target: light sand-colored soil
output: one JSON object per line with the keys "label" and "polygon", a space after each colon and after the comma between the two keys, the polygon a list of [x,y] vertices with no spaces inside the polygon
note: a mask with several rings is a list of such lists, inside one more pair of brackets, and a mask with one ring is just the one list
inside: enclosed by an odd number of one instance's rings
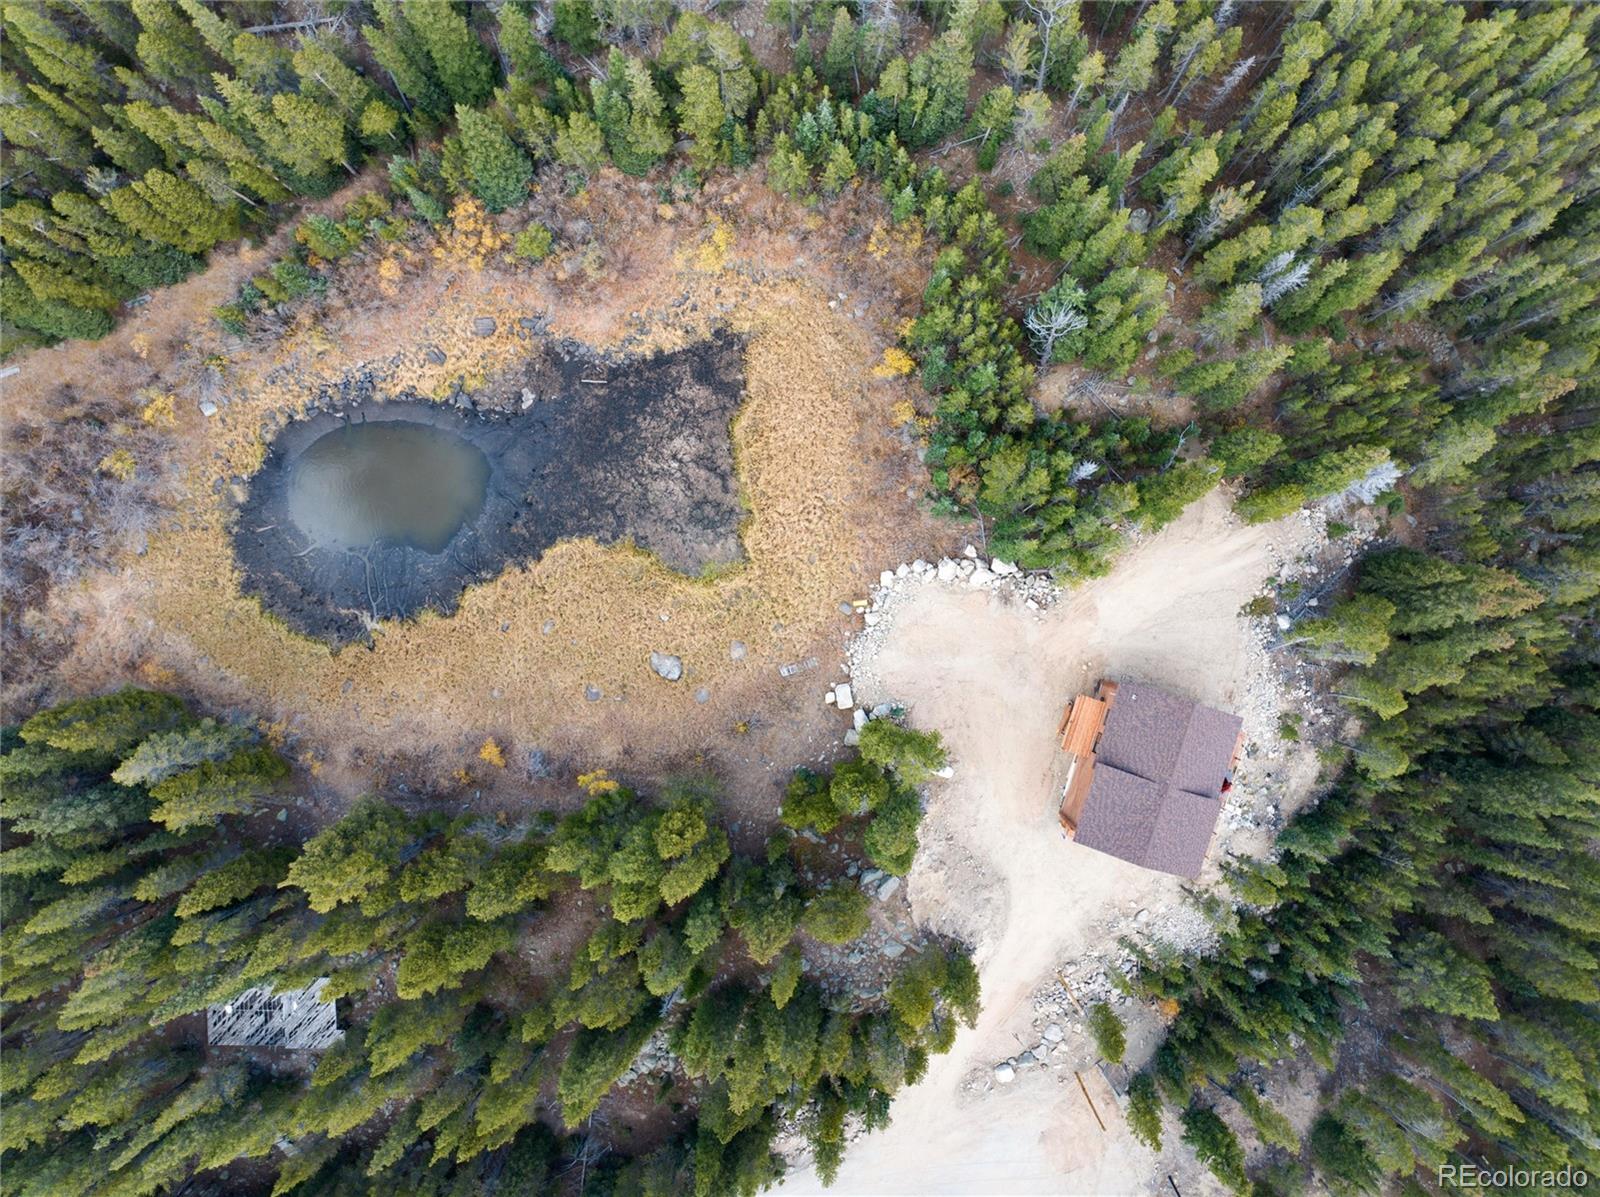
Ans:
{"label": "light sand-colored soil", "polygon": [[[1056,824],[1056,725],[1066,700],[1104,675],[1145,679],[1245,716],[1252,753],[1239,772],[1243,796],[1291,808],[1303,800],[1316,774],[1310,753],[1286,751],[1276,737],[1276,679],[1241,606],[1315,534],[1301,516],[1259,527],[1243,527],[1229,513],[1226,495],[1215,493],[1132,553],[1111,575],[1081,587],[1041,615],[987,591],[936,584],[913,585],[889,607],[890,628],[867,669],[857,668],[855,679],[867,702],[893,700],[907,706],[911,723],[944,733],[956,774],[932,792],[920,852],[907,885],[916,920],[969,942],[981,971],[984,1009],[976,1030],[962,1032],[951,1054],[935,1058],[924,1081],[897,1097],[891,1127],[854,1143],[833,1191],[846,1194],[1021,1193],[1156,1193],[1172,1172],[1186,1197],[1215,1189],[1185,1150],[1170,1144],[1159,1161],[1131,1138],[1108,1082],[1089,1065],[1082,1075],[1109,1129],[1101,1133],[1069,1069],[1032,1068],[1003,1088],[993,1084],[993,1065],[1038,1042],[1031,999],[1063,963],[1095,949],[1139,908],[1158,940],[1163,922],[1196,926],[1180,881],[1067,842]],[[1214,879],[1223,848],[1259,852],[1265,837],[1221,826],[1201,883]],[[784,1192],[819,1192],[815,1176],[804,1171],[790,1181]]]}

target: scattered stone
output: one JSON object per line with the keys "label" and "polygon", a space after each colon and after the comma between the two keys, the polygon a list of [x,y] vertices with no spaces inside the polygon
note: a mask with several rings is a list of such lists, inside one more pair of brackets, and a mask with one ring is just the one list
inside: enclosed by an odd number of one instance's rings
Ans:
{"label": "scattered stone", "polygon": [[860,878],[864,886],[870,886],[874,885],[885,878],[886,874],[881,870],[874,868],[865,871]]}
{"label": "scattered stone", "polygon": [[835,704],[836,698],[834,691],[831,689],[825,692],[823,700],[826,704],[831,706]]}
{"label": "scattered stone", "polygon": [[1292,624],[1290,617],[1284,614],[1279,614],[1276,618],[1276,624],[1281,631],[1287,631],[1291,628]]}
{"label": "scattered stone", "polygon": [[1002,1062],[994,1067],[994,1078],[998,1084],[1010,1084],[1015,1080],[1016,1074],[1014,1067],[1008,1062]]}
{"label": "scattered stone", "polygon": [[936,573],[939,581],[946,583],[953,581],[958,574],[958,568],[954,562],[948,558],[942,558],[938,565]]}
{"label": "scattered stone", "polygon": [[585,697],[587,701],[596,702],[602,698],[603,694],[602,689],[592,684],[585,686]]}
{"label": "scattered stone", "polygon": [[880,901],[887,900],[897,891],[901,883],[901,879],[897,876],[889,876],[878,889],[877,896]]}
{"label": "scattered stone", "polygon": [[858,746],[860,742],[860,733],[856,729],[852,728],[846,731],[843,738],[843,742],[846,746],[853,747]]}
{"label": "scattered stone", "polygon": [[206,417],[212,417],[217,413],[218,407],[216,403],[209,399],[201,399],[198,405],[201,414]]}
{"label": "scattered stone", "polygon": [[882,948],[882,955],[889,959],[898,959],[906,950],[906,945],[898,941],[891,941]]}
{"label": "scattered stone", "polygon": [[845,711],[852,709],[854,702],[852,687],[847,683],[839,683],[834,687],[833,694],[837,708]]}
{"label": "scattered stone", "polygon": [[1130,214],[1127,226],[1130,231],[1142,234],[1149,230],[1151,219],[1150,212],[1143,208],[1134,208]]}
{"label": "scattered stone", "polygon": [[681,679],[683,671],[681,658],[673,655],[652,651],[649,658],[650,667],[661,677],[670,682],[675,682]]}
{"label": "scattered stone", "polygon": [[947,765],[933,771],[932,775],[941,779],[949,779],[953,777],[954,773],[953,766]]}
{"label": "scattered stone", "polygon": [[275,817],[277,822],[287,822],[287,808],[281,808]]}
{"label": "scattered stone", "polygon": [[425,351],[424,356],[429,363],[436,365],[442,365],[446,363],[447,359],[446,355],[442,350],[435,346],[429,346]]}
{"label": "scattered stone", "polygon": [[529,388],[525,387],[521,389],[521,408],[525,410],[532,406],[537,397]]}
{"label": "scattered stone", "polygon": [[978,552],[975,546],[969,544],[964,547],[964,556],[969,559],[974,560],[978,557]]}
{"label": "scattered stone", "polygon": [[731,660],[738,661],[744,659],[747,653],[746,645],[742,641],[736,640],[730,644],[729,654]]}
{"label": "scattered stone", "polygon": [[969,585],[981,588],[989,585],[995,581],[997,576],[990,569],[979,566],[972,571],[967,580]]}
{"label": "scattered stone", "polygon": [[1050,1023],[1045,1028],[1043,1034],[1044,1040],[1050,1043],[1060,1043],[1064,1037],[1064,1032],[1060,1025],[1055,1023]]}
{"label": "scattered stone", "polygon": [[554,619],[547,619],[542,625],[541,630],[542,634],[547,635],[551,634],[555,630],[556,622]]}
{"label": "scattered stone", "polygon": [[868,713],[864,708],[856,707],[853,713],[853,722],[855,730],[859,731],[865,726],[869,719]]}
{"label": "scattered stone", "polygon": [[710,691],[703,687],[696,690],[694,694],[694,700],[699,704],[704,704],[710,700]]}
{"label": "scattered stone", "polygon": [[896,577],[895,571],[889,570],[885,570],[880,573],[880,586],[888,587],[893,585]]}
{"label": "scattered stone", "polygon": [[881,620],[881,614],[878,612],[869,611],[864,614],[864,622],[866,627],[875,627]]}
{"label": "scattered stone", "polygon": [[475,336],[486,337],[493,335],[497,327],[496,319],[489,317],[478,317],[473,320],[472,329]]}

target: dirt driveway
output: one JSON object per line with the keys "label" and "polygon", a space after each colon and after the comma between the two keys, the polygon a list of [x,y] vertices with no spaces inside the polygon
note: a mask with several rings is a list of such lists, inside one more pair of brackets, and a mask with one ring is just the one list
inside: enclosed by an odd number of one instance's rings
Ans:
{"label": "dirt driveway", "polygon": [[[888,635],[858,683],[868,702],[894,700],[907,706],[911,723],[943,732],[956,772],[932,794],[920,853],[907,885],[914,916],[973,945],[982,977],[985,1009],[975,1030],[962,1033],[952,1053],[934,1060],[925,1080],[896,1099],[892,1126],[853,1145],[832,1192],[851,1194],[1155,1193],[1174,1172],[1186,1197],[1213,1190],[1209,1178],[1170,1145],[1159,1162],[1130,1138],[1106,1081],[1092,1069],[1083,1074],[1108,1129],[1100,1131],[1070,1070],[1030,1069],[1007,1087],[993,1084],[993,1064],[1037,1042],[1030,997],[1063,963],[1139,912],[1157,938],[1164,923],[1196,926],[1177,880],[1067,842],[1055,818],[1056,726],[1066,700],[1101,676],[1142,678],[1242,715],[1259,756],[1241,769],[1239,790],[1255,787],[1291,804],[1310,787],[1316,763],[1278,744],[1273,671],[1239,609],[1311,535],[1299,517],[1260,527],[1243,527],[1229,514],[1225,497],[1214,494],[1134,552],[1108,577],[1087,584],[1041,615],[987,591],[939,584],[912,585],[892,602]],[[794,1176],[783,1192],[820,1192],[814,1174]],[[1213,879],[1227,831],[1221,829],[1201,882]],[[1260,848],[1238,832],[1234,850]]]}

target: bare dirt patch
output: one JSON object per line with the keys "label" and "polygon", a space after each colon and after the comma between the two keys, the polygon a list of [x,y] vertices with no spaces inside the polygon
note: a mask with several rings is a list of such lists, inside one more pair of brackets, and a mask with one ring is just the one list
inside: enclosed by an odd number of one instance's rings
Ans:
{"label": "bare dirt patch", "polygon": [[[1095,949],[1109,950],[1140,910],[1151,937],[1200,947],[1207,925],[1186,902],[1184,882],[1066,842],[1056,821],[1056,725],[1066,701],[1102,675],[1145,679],[1244,716],[1248,749],[1200,884],[1212,882],[1225,852],[1262,852],[1267,840],[1249,824],[1302,803],[1317,775],[1311,751],[1281,743],[1276,726],[1282,702],[1274,669],[1241,607],[1315,539],[1314,525],[1299,515],[1269,526],[1243,527],[1228,513],[1228,496],[1217,491],[1128,555],[1109,576],[1083,585],[1041,613],[987,590],[934,583],[909,588],[886,610],[883,646],[853,677],[865,700],[904,703],[914,725],[940,729],[951,751],[956,775],[934,788],[907,894],[917,923],[972,943],[982,977],[984,1010],[975,1031],[961,1033],[951,1054],[933,1059],[926,1079],[897,1098],[892,1126],[855,1144],[845,1160],[836,1191],[851,1193],[1147,1193],[1174,1171],[1185,1194],[1214,1191],[1203,1172],[1176,1147],[1157,1160],[1131,1139],[1110,1086],[1089,1062],[1082,1033],[1067,1044],[1069,1066],[1021,1070],[1014,1084],[996,1085],[992,1066],[1038,1043],[1033,994],[1054,980],[1059,964]],[[1072,1073],[1080,1069],[1108,1130],[1101,1132]],[[813,1175],[800,1174],[785,1191],[820,1192]]]}

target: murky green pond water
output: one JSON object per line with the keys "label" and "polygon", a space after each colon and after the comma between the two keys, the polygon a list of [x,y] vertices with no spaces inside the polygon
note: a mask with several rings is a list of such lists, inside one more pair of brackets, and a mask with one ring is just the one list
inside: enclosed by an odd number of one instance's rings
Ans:
{"label": "murky green pond water", "polygon": [[301,532],[319,547],[360,551],[377,543],[406,546],[431,554],[441,553],[461,527],[476,518],[483,509],[490,466],[482,449],[445,429],[407,421],[389,420],[345,425],[325,434],[305,449],[294,462],[287,488],[288,515]]}

